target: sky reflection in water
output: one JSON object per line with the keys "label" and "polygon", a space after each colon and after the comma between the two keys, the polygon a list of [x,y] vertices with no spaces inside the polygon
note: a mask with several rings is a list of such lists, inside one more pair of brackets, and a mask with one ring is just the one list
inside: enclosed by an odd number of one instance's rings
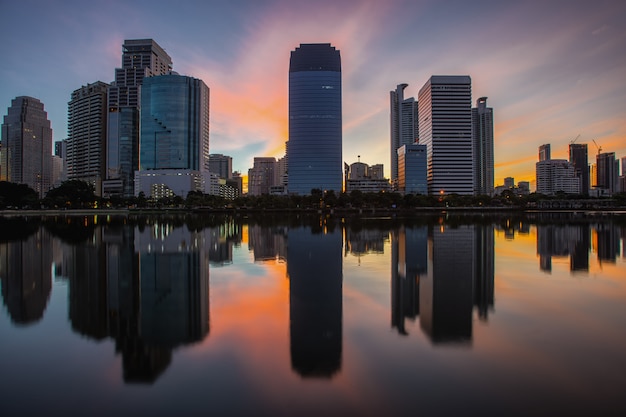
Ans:
{"label": "sky reflection in water", "polygon": [[626,292],[625,223],[623,218],[512,217],[484,218],[429,217],[409,220],[300,217],[287,218],[165,217],[156,218],[119,218],[0,219],[0,274],[4,307],[0,311],[0,389],[4,409],[10,413],[55,411],[72,413],[169,415],[183,411],[214,412],[219,414],[290,415],[399,415],[464,413],[551,414],[623,413],[622,389],[626,380]]}

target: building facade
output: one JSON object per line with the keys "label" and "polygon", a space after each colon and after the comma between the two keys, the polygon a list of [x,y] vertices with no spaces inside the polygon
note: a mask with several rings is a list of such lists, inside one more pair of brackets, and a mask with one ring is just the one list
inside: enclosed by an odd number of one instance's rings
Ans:
{"label": "building facade", "polygon": [[223,179],[232,179],[232,157],[226,155],[220,154],[209,154],[209,170],[210,172],[218,174],[219,177]]}
{"label": "building facade", "polygon": [[253,163],[253,167],[248,170],[248,195],[255,196],[259,196],[265,194],[270,194],[270,188],[278,184],[275,183],[276,160],[274,157],[255,157]]}
{"label": "building facade", "polygon": [[596,156],[597,178],[596,188],[603,189],[610,195],[619,192],[618,186],[619,170],[619,160],[616,159],[614,152],[610,152],[606,153],[601,153]]}
{"label": "building facade", "polygon": [[97,80],[97,82],[83,86],[72,93],[70,102],[68,104],[68,135],[65,162],[67,178],[80,180],[90,183],[94,188],[95,194],[101,196],[102,182],[105,177],[105,159],[107,123],[107,100],[108,84]]}
{"label": "building facade", "polygon": [[[141,103],[141,129],[139,171],[177,171],[179,176],[206,177],[209,173],[209,89],[202,80],[176,74],[160,75],[143,79]],[[193,181],[188,185],[195,188],[182,188],[173,190],[175,194],[184,197],[190,191],[206,191],[205,187]],[[142,192],[146,190],[145,178],[153,178],[158,185],[159,176],[142,176]],[[136,196],[139,191],[135,190]]]}
{"label": "building facade", "polygon": [[168,74],[172,68],[172,61],[169,55],[152,39],[124,40],[122,59],[122,67],[115,70],[115,80],[111,85],[108,92],[108,117],[106,159],[106,179],[103,184],[103,196],[117,195],[130,196],[134,195],[134,172],[139,169],[139,154],[141,86],[145,77]]}
{"label": "building facade", "polygon": [[562,159],[550,159],[548,160],[540,161],[536,163],[536,189],[537,193],[548,195],[554,195],[560,192],[568,194],[578,194],[580,189],[580,178],[576,176],[576,172],[574,166],[569,161]]}
{"label": "building facade", "polygon": [[419,194],[428,195],[427,170],[427,149],[426,145],[414,144],[401,146],[398,150],[398,191],[404,194]]}
{"label": "building facade", "polygon": [[569,148],[569,160],[574,166],[576,172],[576,176],[580,178],[581,187],[580,194],[589,195],[590,179],[588,159],[588,148],[587,144],[578,144],[570,143]]}
{"label": "building facade", "polygon": [[287,155],[289,163],[288,180],[289,193],[304,195],[310,194],[312,189],[333,190],[337,193],[342,192],[342,92],[340,52],[329,44],[302,44],[291,52],[289,75],[289,143],[287,149]]}
{"label": "building facade", "polygon": [[0,151],[0,180],[27,185],[37,192],[40,198],[45,196],[52,184],[52,129],[42,102],[36,98],[24,96],[20,96],[13,99],[2,124]]}
{"label": "building facade", "polygon": [[404,99],[404,91],[409,84],[398,84],[396,89],[390,92],[390,138],[391,160],[391,183],[395,190],[397,188],[398,174],[398,149],[404,145],[410,145],[418,141],[419,133],[418,102],[412,97]]}
{"label": "building facade", "polygon": [[419,117],[419,144],[427,145],[427,168],[428,190],[429,194],[449,194],[472,195],[474,190],[472,135],[471,80],[470,76],[432,76],[420,90],[418,95]]}
{"label": "building facade", "polygon": [[370,166],[359,161],[350,165],[344,164],[345,184],[346,192],[359,191],[366,193],[391,192],[391,185],[388,179],[384,178],[383,173],[383,164],[378,164]]}
{"label": "building facade", "polygon": [[472,131],[474,170],[474,193],[480,195],[493,195],[494,189],[494,132],[493,109],[487,106],[487,97],[480,97],[476,103],[476,107],[472,109]]}

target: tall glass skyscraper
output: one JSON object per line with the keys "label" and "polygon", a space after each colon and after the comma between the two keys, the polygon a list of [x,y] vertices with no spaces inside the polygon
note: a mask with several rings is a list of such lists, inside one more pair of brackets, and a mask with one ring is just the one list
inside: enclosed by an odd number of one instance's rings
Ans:
{"label": "tall glass skyscraper", "polygon": [[494,191],[494,138],[493,109],[487,106],[487,97],[480,97],[476,103],[476,108],[472,108],[472,129],[474,172],[474,186],[475,194],[482,195],[492,195]]}
{"label": "tall glass skyscraper", "polygon": [[143,79],[141,109],[140,170],[177,169],[194,170],[204,172],[209,170],[209,89],[202,80],[174,74],[149,77]]}
{"label": "tall glass skyscraper", "polygon": [[474,189],[472,135],[471,86],[471,78],[467,76],[432,76],[419,92],[418,96],[419,108],[419,143],[427,146],[428,180],[429,194],[448,194],[473,195]]}
{"label": "tall glass skyscraper", "polygon": [[51,188],[52,166],[52,129],[42,102],[36,98],[24,96],[14,98],[2,125],[0,152],[0,180],[27,185],[36,191],[41,198]]}
{"label": "tall glass skyscraper", "polygon": [[169,55],[152,39],[138,39],[136,40],[125,40],[123,45],[122,68],[115,69],[115,80],[111,85],[108,92],[108,125],[106,154],[107,162],[106,181],[103,182],[103,196],[109,196],[114,194],[128,196],[132,196],[134,192],[134,173],[139,167],[139,111],[141,100],[141,87],[144,77],[168,74],[172,68],[172,61]]}
{"label": "tall glass skyscraper", "polygon": [[209,89],[202,80],[173,73],[171,74],[144,78],[142,87],[141,108],[140,167],[135,173],[134,192],[138,196],[141,192],[154,198],[168,197],[175,194],[184,197],[191,191],[209,192],[211,185],[209,173]]}
{"label": "tall glass skyscraper", "polygon": [[291,52],[289,75],[289,141],[287,149],[289,165],[288,172],[288,193],[302,194],[310,194],[312,189],[333,190],[337,193],[342,192],[342,118],[341,67],[340,52],[329,44],[302,44]]}
{"label": "tall glass skyscraper", "polygon": [[390,137],[391,159],[391,182],[394,189],[397,189],[398,177],[398,149],[405,145],[410,145],[415,144],[419,136],[418,121],[418,102],[412,97],[404,99],[404,90],[409,84],[398,84],[396,90],[390,91]]}

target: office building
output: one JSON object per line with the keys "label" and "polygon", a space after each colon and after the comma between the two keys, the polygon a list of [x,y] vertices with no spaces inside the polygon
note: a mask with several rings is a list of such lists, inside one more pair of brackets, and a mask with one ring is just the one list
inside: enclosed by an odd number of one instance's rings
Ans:
{"label": "office building", "polygon": [[24,96],[20,96],[13,99],[7,113],[4,117],[1,136],[0,180],[27,185],[38,193],[39,197],[44,197],[51,186],[52,178],[52,129],[42,102],[36,98]]}
{"label": "office building", "polygon": [[219,177],[223,179],[232,179],[232,157],[226,155],[220,154],[209,154],[209,170],[210,172],[218,174]]}
{"label": "office building", "polygon": [[65,161],[67,178],[85,181],[93,186],[96,195],[101,195],[102,181],[105,177],[105,159],[107,119],[107,98],[108,84],[98,81],[92,84],[88,84],[74,91],[68,104],[68,137],[66,141],[66,156]]}
{"label": "office building", "polygon": [[469,76],[432,76],[420,90],[418,95],[419,117],[419,144],[427,145],[427,173],[429,194],[449,194],[472,195],[474,191],[473,178],[472,123],[471,98],[471,80]]}
{"label": "office building", "polygon": [[475,194],[482,195],[493,195],[494,189],[494,132],[493,109],[487,106],[487,97],[480,97],[476,103],[476,108],[472,108],[472,131],[474,170],[474,180]]}
{"label": "office building", "polygon": [[366,193],[391,192],[391,186],[388,179],[384,178],[383,173],[383,164],[378,164],[370,166],[364,163],[358,162],[349,165],[344,163],[345,186],[346,192],[359,191]]}
{"label": "office building", "polygon": [[291,52],[289,75],[289,140],[287,155],[289,163],[288,182],[289,193],[304,195],[310,194],[312,189],[333,190],[338,194],[342,191],[342,93],[340,52],[329,44],[302,44]]}
{"label": "office building", "polygon": [[134,172],[139,169],[139,130],[140,122],[139,109],[141,102],[141,86],[145,77],[168,74],[172,68],[172,62],[170,56],[152,39],[124,40],[122,59],[122,67],[115,70],[115,80],[111,85],[108,92],[108,118],[106,156],[106,179],[103,183],[103,196],[115,195],[132,196],[134,192]]}
{"label": "office building", "polygon": [[[135,194],[152,192],[154,185],[166,186],[175,194],[185,198],[189,191],[200,191],[208,193],[209,173],[209,89],[201,79],[173,74],[150,77],[143,79],[141,107],[140,169],[138,174],[142,184],[135,187]],[[181,181],[175,181],[175,177],[180,177]]]}
{"label": "office building", "polygon": [[419,194],[428,195],[427,178],[427,146],[419,144],[402,145],[398,150],[398,185],[397,190],[404,194]]}
{"label": "office building", "polygon": [[[622,157],[622,173],[619,177],[619,192],[624,193],[626,193],[626,156]],[[624,252],[626,252],[626,243],[624,246]]]}
{"label": "office building", "polygon": [[614,151],[607,153],[599,153],[596,158],[597,176],[597,182],[596,187],[605,190],[608,195],[611,195],[618,192],[619,164],[619,160],[616,159]]}
{"label": "office building", "polygon": [[253,163],[253,167],[248,170],[248,195],[255,196],[259,196],[265,194],[270,194],[270,188],[276,185],[275,181],[276,159],[273,157],[255,157]]}
{"label": "office building", "polygon": [[580,144],[570,143],[569,148],[569,162],[574,165],[576,176],[580,179],[581,187],[580,194],[589,195],[590,179],[588,161],[588,148],[587,144]]}
{"label": "office building", "polygon": [[543,161],[552,159],[551,158],[551,149],[550,144],[544,144],[539,147],[539,161]]}
{"label": "office building", "polygon": [[390,138],[391,160],[391,181],[394,191],[397,187],[398,175],[398,149],[404,145],[410,145],[416,143],[419,137],[418,120],[418,102],[412,97],[404,99],[404,91],[409,84],[398,84],[396,89],[390,92]]}
{"label": "office building", "polygon": [[566,160],[558,159],[550,159],[550,145],[546,144],[539,147],[539,162],[536,163],[536,189],[537,193],[548,195],[554,195],[558,193],[573,194],[578,194],[580,191],[581,178],[576,175],[576,171],[573,164]]}

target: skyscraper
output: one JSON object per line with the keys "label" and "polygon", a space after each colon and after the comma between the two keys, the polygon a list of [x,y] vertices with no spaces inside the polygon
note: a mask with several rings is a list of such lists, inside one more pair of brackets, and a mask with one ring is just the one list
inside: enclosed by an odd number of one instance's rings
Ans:
{"label": "skyscraper", "polygon": [[426,154],[427,150],[425,145],[415,144],[401,146],[398,150],[398,191],[404,194],[420,194],[424,195],[428,194],[427,179],[427,161]]}
{"label": "skyscraper", "polygon": [[139,39],[137,40],[125,40],[123,45],[122,68],[115,69],[115,80],[109,89],[108,96],[108,125],[106,154],[107,160],[106,180],[103,184],[103,195],[108,196],[114,194],[128,196],[132,196],[134,191],[134,173],[139,167],[139,114],[141,86],[144,77],[168,74],[172,68],[172,62],[170,57],[153,39]]}
{"label": "skyscraper", "polygon": [[52,165],[52,130],[43,103],[34,97],[20,96],[13,99],[10,107],[2,125],[1,141],[0,180],[27,185],[36,191],[41,198],[51,187]]}
{"label": "skyscraper", "polygon": [[609,195],[618,192],[619,162],[616,158],[614,152],[607,153],[601,153],[596,156],[597,176],[597,188],[599,188],[607,190]]}
{"label": "skyscraper", "polygon": [[576,176],[574,165],[566,160],[562,159],[551,159],[550,154],[550,144],[544,144],[539,147],[539,162],[536,163],[536,189],[537,193],[549,195],[554,195],[559,192],[570,194],[579,194],[581,179]]}
{"label": "skyscraper", "polygon": [[218,174],[220,178],[227,179],[232,179],[232,157],[226,155],[220,154],[209,154],[209,170],[210,172]]}
{"label": "skyscraper", "polygon": [[487,106],[487,97],[480,97],[476,103],[476,108],[472,108],[472,131],[474,171],[474,189],[476,194],[492,195],[494,191],[494,148],[493,109]]}
{"label": "skyscraper", "polygon": [[338,193],[342,191],[342,126],[341,61],[339,51],[328,44],[302,44],[291,52],[289,75],[289,143],[287,148],[289,165],[288,178],[288,188],[290,193],[301,194],[310,194],[312,189],[333,190]]}
{"label": "skyscraper", "polygon": [[419,129],[418,128],[418,104],[413,97],[404,99],[404,90],[409,84],[398,84],[395,91],[390,91],[390,137],[391,159],[391,179],[392,187],[396,190],[398,179],[398,149],[404,145],[411,145],[417,142]]}
{"label": "skyscraper", "polygon": [[588,155],[588,148],[587,144],[578,144],[570,143],[569,148],[569,162],[574,165],[576,176],[581,179],[581,189],[580,193],[587,195],[589,192],[589,178]]}
{"label": "skyscraper", "polygon": [[105,160],[107,117],[107,96],[108,84],[98,81],[97,82],[83,86],[72,93],[70,102],[68,104],[68,127],[67,150],[65,161],[67,169],[66,173],[67,179],[80,179],[93,185],[96,195],[101,195],[102,181],[105,177]]}
{"label": "skyscraper", "polygon": [[474,191],[473,178],[472,123],[471,98],[471,78],[467,76],[432,76],[420,90],[418,95],[419,115],[419,143],[427,146],[428,180],[428,188],[429,194],[451,194],[472,195]]}
{"label": "skyscraper", "polygon": [[[160,75],[144,78],[142,89],[141,107],[140,171],[137,175],[141,182],[140,187],[135,183],[135,195],[142,191],[147,194],[152,186],[159,184],[170,188],[174,194],[184,197],[190,191],[205,191],[206,181],[205,177],[209,175],[209,89],[202,80],[176,74]],[[149,175],[143,175],[149,171]]]}
{"label": "skyscraper", "polygon": [[544,144],[539,147],[539,162],[549,160],[551,159],[551,149],[550,144]]}

